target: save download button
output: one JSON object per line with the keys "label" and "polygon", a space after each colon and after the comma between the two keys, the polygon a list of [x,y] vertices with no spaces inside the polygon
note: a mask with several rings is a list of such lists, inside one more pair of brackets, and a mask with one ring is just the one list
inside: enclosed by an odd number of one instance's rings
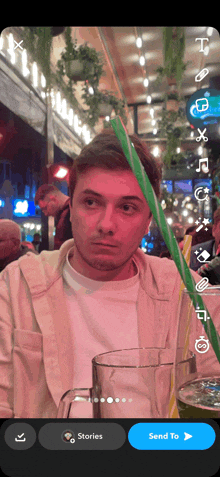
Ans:
{"label": "save download button", "polygon": [[209,448],[214,444],[216,436],[214,429],[208,423],[185,423],[182,422],[178,423],[138,423],[131,427],[128,434],[128,439],[131,446],[139,450],[204,450]]}

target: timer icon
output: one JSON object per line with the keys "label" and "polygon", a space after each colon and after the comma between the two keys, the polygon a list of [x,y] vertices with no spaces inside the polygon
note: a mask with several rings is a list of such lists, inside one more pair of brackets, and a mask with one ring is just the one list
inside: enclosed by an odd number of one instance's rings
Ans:
{"label": "timer icon", "polygon": [[208,338],[207,341],[204,336],[200,336],[200,339],[196,340],[195,343],[195,348],[197,352],[202,353],[206,353],[209,349],[209,342]]}

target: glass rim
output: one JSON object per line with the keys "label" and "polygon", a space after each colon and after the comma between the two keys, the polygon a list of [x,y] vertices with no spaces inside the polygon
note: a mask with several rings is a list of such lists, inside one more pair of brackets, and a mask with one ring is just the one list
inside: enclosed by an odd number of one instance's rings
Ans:
{"label": "glass rim", "polygon": [[[95,356],[92,360],[92,364],[94,364],[98,366],[101,366],[111,368],[145,368],[163,366],[173,365],[174,367],[176,357],[176,353],[175,349],[169,348],[144,347],[140,348],[136,348],[124,348],[101,353]],[[174,357],[173,361],[164,363],[145,365],[137,365],[139,366],[131,365],[119,365],[102,363],[95,361],[98,357],[118,352],[127,351],[132,351],[134,350],[139,350],[137,351],[144,350],[166,351],[173,351]],[[191,359],[195,357],[195,354],[191,351],[188,352],[192,355],[191,356],[181,361],[181,363],[185,363]]]}

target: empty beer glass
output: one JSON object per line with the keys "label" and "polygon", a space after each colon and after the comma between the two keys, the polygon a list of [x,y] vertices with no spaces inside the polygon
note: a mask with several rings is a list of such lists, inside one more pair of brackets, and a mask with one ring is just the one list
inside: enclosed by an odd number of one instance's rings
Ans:
{"label": "empty beer glass", "polygon": [[171,374],[174,367],[175,349],[145,348],[134,348],[132,349],[124,349],[112,351],[95,356],[92,360],[93,388],[77,389],[68,390],[61,398],[58,410],[57,418],[69,418],[71,407],[76,402],[90,401],[93,408],[93,418],[164,418],[169,417],[169,403],[171,388]]}

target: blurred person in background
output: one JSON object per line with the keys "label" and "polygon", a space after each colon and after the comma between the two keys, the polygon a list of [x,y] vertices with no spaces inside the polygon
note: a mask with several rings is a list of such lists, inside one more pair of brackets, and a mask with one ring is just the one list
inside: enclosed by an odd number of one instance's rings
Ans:
{"label": "blurred person in background", "polygon": [[19,225],[15,222],[9,219],[1,219],[0,222],[0,272],[10,263],[16,260],[22,256],[29,252],[36,254],[38,254],[36,251],[32,250],[26,245],[21,244],[21,231]]}
{"label": "blurred person in background", "polygon": [[23,246],[27,246],[30,250],[34,250],[34,251],[36,250],[32,242],[28,241],[22,241],[21,244]]}
{"label": "blurred person in background", "polygon": [[43,248],[40,235],[39,233],[35,233],[33,237],[35,239],[31,242],[35,250],[40,254],[43,249]]}
{"label": "blurred person in background", "polygon": [[[191,226],[187,228],[185,232],[185,235],[192,235],[192,237],[193,237],[194,236],[194,232],[197,227],[198,226]],[[179,241],[179,246],[182,251],[183,249],[183,239],[180,243]],[[192,243],[193,242],[193,238],[192,239]]]}
{"label": "blurred person in background", "polygon": [[[210,234],[210,230],[206,231],[194,232],[199,235],[197,236],[195,235],[195,240],[198,240],[200,232],[201,232],[201,236],[205,238],[209,237],[209,240],[197,242],[196,244],[193,244],[191,251],[190,266],[191,269],[196,271],[202,266],[201,262],[197,259],[198,253],[196,254],[195,252],[202,252],[202,250],[206,250],[209,254],[208,262],[209,261],[216,257],[216,252],[220,243],[220,207],[218,207],[214,213],[213,220],[214,222],[212,228],[212,240]],[[205,226],[209,229],[211,229],[210,225]]]}
{"label": "blurred person in background", "polygon": [[[207,224],[206,227],[196,232],[198,225],[196,227],[192,234],[192,246],[194,246],[198,244],[201,244],[210,241],[214,242],[213,241],[212,228],[212,224]],[[209,230],[205,230],[205,228],[207,229]]]}
{"label": "blurred person in background", "polygon": [[57,187],[52,184],[42,184],[37,191],[35,197],[35,205],[39,205],[41,209],[45,216],[53,216],[55,219],[55,225],[56,231],[54,239],[54,250],[58,250],[63,243],[68,239],[73,238],[70,220],[70,198],[61,192]]}
{"label": "blurred person in background", "polygon": [[[176,224],[172,224],[171,228],[176,239],[180,247],[182,251],[182,248],[183,240],[185,232],[185,228],[182,224],[178,223],[174,223]],[[162,258],[166,257],[167,258],[172,259],[169,250],[164,250],[166,251],[162,251],[159,256]]]}

